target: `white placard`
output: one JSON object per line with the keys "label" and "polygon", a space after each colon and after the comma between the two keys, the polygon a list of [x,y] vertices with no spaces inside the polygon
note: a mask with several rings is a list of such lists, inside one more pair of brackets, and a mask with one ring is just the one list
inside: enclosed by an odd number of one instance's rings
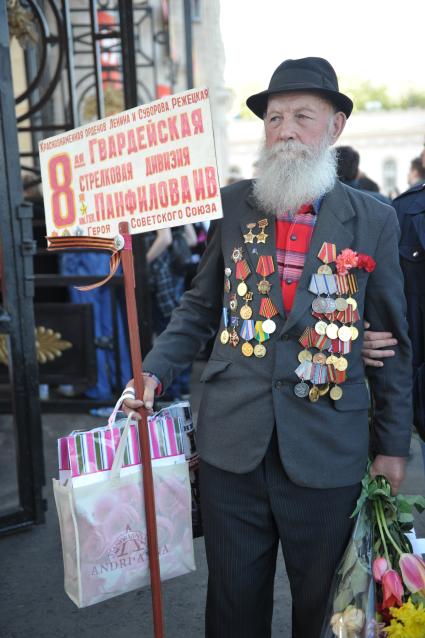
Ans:
{"label": "white placard", "polygon": [[105,237],[116,237],[120,222],[128,222],[130,234],[135,234],[156,229],[221,218],[222,213],[210,107],[207,87],[172,95],[86,125],[40,142],[39,147],[47,236],[86,235]]}

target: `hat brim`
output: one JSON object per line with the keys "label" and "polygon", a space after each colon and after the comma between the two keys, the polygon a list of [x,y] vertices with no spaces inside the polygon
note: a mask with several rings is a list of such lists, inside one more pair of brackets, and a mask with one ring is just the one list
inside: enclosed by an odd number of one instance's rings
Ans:
{"label": "hat brim", "polygon": [[261,119],[264,119],[264,115],[267,109],[268,100],[270,96],[284,93],[300,91],[314,93],[318,94],[326,98],[335,106],[345,114],[348,119],[353,109],[353,102],[349,97],[339,92],[320,88],[321,89],[312,88],[310,84],[297,83],[293,85],[285,85],[285,89],[273,90],[267,90],[253,95],[248,98],[246,102],[249,109],[257,116]]}

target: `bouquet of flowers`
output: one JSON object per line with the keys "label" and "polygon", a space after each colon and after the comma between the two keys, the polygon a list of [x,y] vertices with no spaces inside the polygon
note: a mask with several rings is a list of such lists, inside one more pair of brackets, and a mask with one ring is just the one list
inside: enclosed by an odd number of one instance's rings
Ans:
{"label": "bouquet of flowers", "polygon": [[349,543],[335,575],[321,638],[411,638],[425,638],[425,561],[421,555],[413,553],[411,543],[407,535],[413,528],[413,509],[422,512],[425,508],[425,498],[421,496],[392,495],[388,481],[382,476],[371,478],[368,471],[362,482],[362,491],[352,516],[357,517]]}

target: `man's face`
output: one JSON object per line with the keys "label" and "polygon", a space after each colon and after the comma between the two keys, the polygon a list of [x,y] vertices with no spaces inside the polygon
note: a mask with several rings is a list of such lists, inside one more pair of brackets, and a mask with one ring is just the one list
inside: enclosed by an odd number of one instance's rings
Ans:
{"label": "man's face", "polygon": [[293,140],[309,146],[318,146],[328,134],[332,145],[339,137],[345,125],[346,117],[342,112],[335,113],[331,104],[317,95],[307,92],[292,92],[270,97],[264,121],[266,142],[268,148],[279,142]]}

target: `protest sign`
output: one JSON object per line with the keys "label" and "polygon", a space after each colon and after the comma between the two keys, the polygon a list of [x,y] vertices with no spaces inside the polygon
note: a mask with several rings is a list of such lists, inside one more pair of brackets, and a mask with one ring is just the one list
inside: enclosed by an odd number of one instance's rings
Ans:
{"label": "protest sign", "polygon": [[74,130],[40,141],[39,150],[47,232],[48,236],[85,236],[116,237],[120,222],[128,222],[130,234],[134,234],[162,228],[215,219],[222,216],[208,89],[196,89],[173,95],[85,125]]}

